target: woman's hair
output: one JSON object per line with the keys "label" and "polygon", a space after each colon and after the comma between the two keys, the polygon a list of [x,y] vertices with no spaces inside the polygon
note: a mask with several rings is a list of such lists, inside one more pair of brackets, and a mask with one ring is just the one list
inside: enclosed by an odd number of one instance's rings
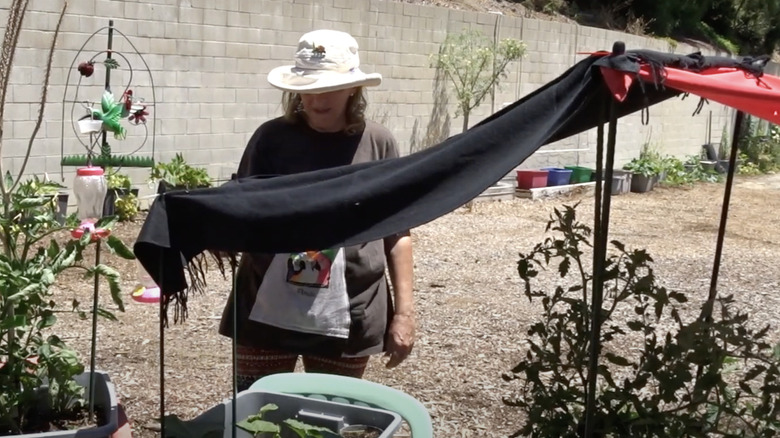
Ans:
{"label": "woman's hair", "polygon": [[[360,131],[365,125],[365,110],[367,106],[367,102],[364,93],[364,87],[357,87],[355,93],[348,98],[346,110],[346,124],[343,131],[347,134],[354,134]],[[291,92],[284,91],[282,98],[282,104],[284,112],[284,118],[289,121],[294,122],[305,120],[303,112],[303,107],[300,94]]]}

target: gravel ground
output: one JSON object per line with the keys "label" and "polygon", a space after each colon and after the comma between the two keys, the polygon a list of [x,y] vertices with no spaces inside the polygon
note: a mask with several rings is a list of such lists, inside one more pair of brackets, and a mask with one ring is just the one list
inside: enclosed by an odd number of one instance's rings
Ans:
{"label": "gravel ground", "polygon": [[[535,201],[519,199],[475,203],[471,209],[462,208],[414,230],[415,278],[419,330],[416,348],[408,360],[395,370],[385,369],[381,357],[372,358],[365,378],[403,390],[423,401],[433,416],[436,437],[478,437],[506,436],[520,428],[523,413],[502,404],[502,397],[512,394],[516,384],[502,381],[501,374],[510,370],[524,353],[524,333],[540,312],[540,305],[523,297],[515,267],[519,252],[526,252],[543,239],[545,223],[555,207],[580,202],[578,217],[586,223],[592,223],[593,195],[581,194],[570,197]],[[708,292],[724,184],[699,184],[691,188],[661,188],[645,194],[629,194],[613,197],[610,239],[619,239],[631,247],[644,247],[654,256],[657,276],[669,288],[687,293],[691,300],[691,311]],[[773,323],[777,320],[780,253],[780,179],[777,175],[738,179],[734,189],[719,285],[721,293],[734,294],[743,309],[759,321]],[[165,332],[166,406],[169,412],[188,419],[230,396],[230,343],[216,332],[229,283],[212,270],[208,292],[191,298],[189,319],[184,323],[170,326]],[[130,301],[129,293],[135,284],[135,264],[108,256],[107,264],[120,268],[124,276],[126,312],[117,314],[118,322],[102,321],[98,329],[97,366],[109,372],[130,417],[136,437],[157,437],[153,429],[159,410],[159,337],[156,306]],[[88,362],[89,358],[90,323],[65,315],[58,326]],[[73,298],[90,303],[91,287],[79,278],[68,278],[60,287],[62,303]],[[120,225],[115,233],[131,244],[140,229],[141,222]],[[111,308],[110,300],[104,295],[100,302]],[[779,338],[775,323],[770,335]]]}

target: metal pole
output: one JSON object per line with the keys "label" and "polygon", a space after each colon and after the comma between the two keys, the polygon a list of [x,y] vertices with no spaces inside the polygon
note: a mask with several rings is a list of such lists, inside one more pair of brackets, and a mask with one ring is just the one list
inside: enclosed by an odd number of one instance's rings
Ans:
{"label": "metal pole", "polygon": [[[89,389],[89,416],[92,420],[94,412],[94,392],[95,390],[94,377],[96,361],[97,325],[98,310],[99,282],[100,277],[96,271],[94,281],[93,296],[92,319],[91,353],[90,363]],[[102,244],[102,240],[98,238],[95,253],[95,266],[100,265],[100,253]]]}
{"label": "metal pole", "polygon": [[232,346],[233,373],[232,374],[233,398],[232,406],[232,422],[231,426],[232,433],[231,437],[235,438],[237,435],[237,317],[237,302],[238,300],[236,294],[236,261],[231,255],[229,262],[231,264],[232,284],[232,292],[231,293],[233,298],[232,313],[233,317],[232,322],[233,339]]}
{"label": "metal pole", "polygon": [[[114,20],[109,20],[108,33],[107,50],[106,60],[112,59],[113,34],[114,26]],[[105,91],[111,92],[110,80],[111,74],[111,69],[106,65],[105,74],[105,81],[104,85]],[[103,129],[101,134],[102,138],[101,143],[101,156],[104,149],[107,145],[107,133],[105,129]]]}
{"label": "metal pole", "polygon": [[166,297],[164,293],[164,253],[161,248],[159,256],[160,262],[158,268],[160,294],[159,307],[159,325],[160,345],[159,352],[160,372],[159,376],[160,384],[160,422],[161,426],[160,433],[162,438],[166,438],[165,407],[165,385],[164,348],[165,344],[164,340],[165,316],[165,303]]}
{"label": "metal pole", "polygon": [[614,102],[610,102],[609,119],[609,128],[607,144],[607,153],[604,177],[606,181],[602,206],[600,229],[598,235],[598,240],[594,240],[594,268],[592,284],[592,300],[591,335],[588,372],[588,387],[586,397],[586,408],[585,437],[593,436],[595,414],[596,408],[596,395],[600,349],[601,310],[603,301],[604,274],[606,259],[612,192],[612,183],[615,149],[617,121]]}
{"label": "metal pole", "polygon": [[728,170],[717,239],[710,287],[707,301],[703,307],[701,317],[703,321],[707,322],[711,321],[712,314],[717,293],[717,285],[722,256],[727,222],[733,185],[741,126],[744,118],[744,113],[741,111],[737,111],[735,119],[735,126],[733,130]]}

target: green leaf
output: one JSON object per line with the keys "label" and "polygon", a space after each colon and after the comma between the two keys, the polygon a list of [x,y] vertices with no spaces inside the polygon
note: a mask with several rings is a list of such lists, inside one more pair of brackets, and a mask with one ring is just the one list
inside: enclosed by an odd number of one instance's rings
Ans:
{"label": "green leaf", "polygon": [[262,418],[266,412],[274,411],[279,409],[278,405],[277,405],[273,403],[267,403],[260,408],[259,414]]}
{"label": "green leaf", "polygon": [[112,253],[116,254],[124,259],[131,260],[135,259],[135,255],[118,237],[111,235],[106,241],[106,245],[108,246]]}
{"label": "green leaf", "polygon": [[60,252],[60,247],[56,239],[52,239],[47,250],[47,257],[50,259],[54,259]]}
{"label": "green leaf", "polygon": [[118,69],[120,66],[116,59],[110,58],[108,58],[103,61],[103,63],[107,69]]}
{"label": "green leaf", "polygon": [[102,264],[90,268],[91,273],[100,275],[107,280],[113,302],[118,306],[119,310],[124,312],[124,305],[121,294],[120,274],[114,269]]}
{"label": "green leaf", "polygon": [[274,423],[264,420],[256,419],[250,420],[244,420],[237,423],[237,426],[255,435],[262,433],[280,433],[280,427]]}
{"label": "green leaf", "polygon": [[81,238],[79,240],[79,244],[81,247],[85,247],[90,244],[91,240],[91,232],[87,231],[85,231]]}
{"label": "green leaf", "polygon": [[38,329],[41,330],[46,328],[51,327],[56,323],[57,319],[56,315],[55,315],[50,311],[48,311],[43,314],[41,319],[38,322]]}
{"label": "green leaf", "polygon": [[285,424],[302,438],[310,437],[313,438],[320,438],[324,436],[323,433],[335,434],[335,432],[328,428],[319,426],[312,425],[293,419],[287,419],[283,421]]}
{"label": "green leaf", "polygon": [[14,315],[7,317],[0,321],[0,329],[5,330],[23,327],[27,325],[26,315],[20,314],[22,315]]}
{"label": "green leaf", "polygon": [[[112,229],[113,226],[117,223],[118,219],[116,216],[106,216],[108,217],[103,217],[96,222],[95,226],[96,228],[105,229]],[[115,236],[110,236],[113,237]]]}
{"label": "green leaf", "polygon": [[102,307],[97,307],[97,312],[98,316],[105,318],[111,321],[118,321],[118,320],[114,314],[108,310]]}

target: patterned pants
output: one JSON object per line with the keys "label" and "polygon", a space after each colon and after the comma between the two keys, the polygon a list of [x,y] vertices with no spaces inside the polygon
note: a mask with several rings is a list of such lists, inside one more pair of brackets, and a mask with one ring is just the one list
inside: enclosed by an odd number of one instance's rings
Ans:
{"label": "patterned pants", "polygon": [[[239,392],[247,389],[257,380],[265,376],[277,373],[293,372],[299,356],[284,351],[254,348],[237,345],[237,388]],[[306,355],[302,357],[305,372],[335,374],[358,378],[362,378],[370,356],[358,357],[333,357],[311,356]]]}

